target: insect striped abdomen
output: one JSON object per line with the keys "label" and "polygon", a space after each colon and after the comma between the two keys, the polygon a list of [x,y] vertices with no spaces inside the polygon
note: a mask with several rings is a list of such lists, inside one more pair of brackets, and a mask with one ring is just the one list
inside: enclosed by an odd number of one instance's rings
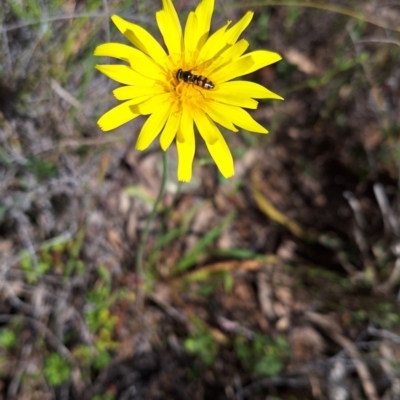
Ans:
{"label": "insect striped abdomen", "polygon": [[181,69],[180,68],[177,72],[176,77],[179,81],[182,81],[186,83],[191,83],[195,85],[203,88],[209,90],[214,88],[214,84],[207,78],[201,75],[196,75],[194,74],[190,71],[185,71]]}

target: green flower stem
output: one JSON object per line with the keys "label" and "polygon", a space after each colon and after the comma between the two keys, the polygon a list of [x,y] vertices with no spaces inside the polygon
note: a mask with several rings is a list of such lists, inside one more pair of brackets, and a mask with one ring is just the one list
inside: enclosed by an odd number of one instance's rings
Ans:
{"label": "green flower stem", "polygon": [[156,200],[154,203],[151,213],[148,218],[143,232],[142,233],[137,251],[136,258],[136,271],[138,276],[139,286],[138,294],[137,303],[140,307],[143,303],[143,297],[141,287],[141,283],[143,282],[144,274],[144,251],[147,241],[149,234],[151,223],[152,223],[157,212],[158,207],[161,200],[164,194],[166,185],[168,164],[167,156],[167,152],[163,152],[162,160],[163,160],[162,178],[160,187],[158,195]]}

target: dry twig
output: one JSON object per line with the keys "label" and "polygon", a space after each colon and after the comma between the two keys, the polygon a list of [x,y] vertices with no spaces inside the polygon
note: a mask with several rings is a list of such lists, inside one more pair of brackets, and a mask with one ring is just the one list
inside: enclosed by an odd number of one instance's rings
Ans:
{"label": "dry twig", "polygon": [[317,313],[308,311],[305,315],[307,319],[321,329],[346,351],[351,358],[355,366],[363,388],[366,395],[369,400],[379,400],[379,397],[371,375],[367,367],[362,359],[361,355],[356,346],[351,341],[341,334],[341,328],[330,318]]}

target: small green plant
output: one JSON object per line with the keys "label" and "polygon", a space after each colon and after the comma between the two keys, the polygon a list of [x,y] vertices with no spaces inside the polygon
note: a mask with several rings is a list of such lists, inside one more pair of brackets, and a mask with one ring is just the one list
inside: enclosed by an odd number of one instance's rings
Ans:
{"label": "small green plant", "polygon": [[97,284],[94,289],[87,294],[87,298],[89,307],[85,314],[85,318],[89,328],[95,338],[96,354],[91,358],[93,365],[96,369],[100,369],[105,366],[110,362],[111,358],[109,351],[117,348],[118,344],[112,338],[118,318],[110,313],[110,307],[114,304],[116,300],[120,299],[123,293],[112,293],[111,286],[111,277],[109,271],[100,265],[97,270],[99,277]]}
{"label": "small green plant", "polygon": [[33,0],[28,0],[24,2],[8,0],[7,2],[9,6],[17,17],[24,19],[28,19],[39,18],[41,15],[41,11],[39,3]]}
{"label": "small green plant", "polygon": [[[123,289],[112,291],[112,281],[110,272],[103,266],[97,266],[97,277],[93,288],[87,292],[84,317],[87,326],[90,332],[93,344],[89,345],[85,344],[77,344],[72,350],[73,357],[79,365],[83,378],[91,378],[94,371],[96,373],[109,365],[112,360],[112,351],[118,348],[118,343],[114,338],[117,325],[119,320],[118,316],[113,315],[112,307],[119,301],[128,301],[132,300],[132,294]],[[107,399],[110,397],[101,397],[101,399]]]}
{"label": "small green plant", "polygon": [[82,367],[83,372],[86,368],[88,372],[91,367],[98,371],[109,364],[111,361],[111,356],[108,349],[101,349],[97,348],[98,343],[96,341],[95,346],[97,347],[85,345],[80,345],[75,348],[73,352],[74,357],[78,360]]}
{"label": "small green plant", "polygon": [[85,235],[85,231],[81,229],[73,240],[56,240],[51,243],[44,244],[36,254],[36,263],[34,261],[31,253],[26,250],[22,250],[20,254],[20,268],[24,273],[26,281],[31,285],[35,285],[40,279],[44,275],[50,270],[60,274],[67,278],[75,274],[82,274],[85,269],[85,264],[80,258],[81,249]]}
{"label": "small green plant", "polygon": [[2,328],[1,330],[0,328],[0,348],[9,349],[13,348],[17,343],[17,338],[15,333],[11,330],[6,328]]}
{"label": "small green plant", "polygon": [[283,370],[285,360],[289,355],[289,347],[285,339],[281,337],[273,338],[268,338],[258,333],[253,340],[249,342],[248,340],[240,336],[236,337],[234,344],[236,353],[244,368],[252,372],[258,376],[264,376],[273,377],[278,375]]}
{"label": "small green plant", "polygon": [[270,14],[262,10],[260,14],[254,21],[253,29],[249,32],[250,38],[252,45],[257,46],[266,42],[269,38],[269,30],[265,28],[268,26],[270,18]]}
{"label": "small green plant", "polygon": [[70,376],[70,367],[66,361],[57,353],[53,353],[45,359],[44,366],[44,375],[49,385],[55,387],[67,382]]}
{"label": "small green plant", "polygon": [[209,328],[202,320],[194,316],[191,318],[192,322],[196,328],[186,339],[184,343],[184,346],[187,352],[198,355],[205,365],[208,367],[212,366],[214,364],[218,349],[218,345]]}
{"label": "small green plant", "polygon": [[97,395],[91,398],[91,400],[113,400],[117,397],[113,394],[109,393],[106,393],[102,395]]}
{"label": "small green plant", "polygon": [[38,260],[37,265],[34,264],[30,253],[26,250],[22,250],[21,253],[20,266],[25,275],[25,277],[28,283],[33,285],[37,283],[40,277],[44,275],[50,268],[50,264],[42,260]]}
{"label": "small green plant", "polygon": [[396,327],[400,326],[400,317],[399,312],[397,306],[391,303],[385,303],[383,302],[379,304],[373,309],[375,310],[369,311],[370,315],[370,319],[377,322],[382,328],[391,330],[396,328]]}
{"label": "small green plant", "polygon": [[214,364],[218,348],[215,340],[210,333],[205,330],[200,330],[202,331],[197,332],[190,336],[185,340],[184,345],[185,349],[190,353],[198,355],[206,366],[208,367]]}
{"label": "small green plant", "polygon": [[223,219],[217,226],[207,232],[190,250],[185,256],[180,259],[174,267],[173,270],[174,273],[181,273],[187,270],[195,264],[204,252],[206,252],[210,245],[214,243],[220,236],[225,228],[230,225],[236,216],[236,212],[231,212],[228,216]]}
{"label": "small green plant", "polygon": [[288,6],[287,9],[286,15],[285,26],[288,30],[292,29],[299,18],[302,14],[302,9],[299,7]]}
{"label": "small green plant", "polygon": [[43,159],[39,157],[31,156],[28,159],[28,167],[30,171],[34,174],[38,181],[43,181],[51,178],[57,176],[58,173],[55,165],[50,162]]}

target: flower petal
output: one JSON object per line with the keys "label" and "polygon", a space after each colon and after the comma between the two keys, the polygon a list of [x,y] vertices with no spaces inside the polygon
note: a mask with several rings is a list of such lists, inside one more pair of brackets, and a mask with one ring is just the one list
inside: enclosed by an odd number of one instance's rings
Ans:
{"label": "flower petal", "polygon": [[118,43],[106,43],[96,47],[94,51],[94,56],[100,56],[111,57],[116,58],[128,62],[135,56],[133,47],[124,44]]}
{"label": "flower petal", "polygon": [[229,20],[225,25],[211,35],[201,49],[199,55],[199,60],[207,60],[211,59],[216,56],[216,54],[220,51],[225,47],[226,43],[223,39],[226,31],[231,22]]}
{"label": "flower petal", "polygon": [[150,97],[148,100],[138,105],[138,109],[141,114],[143,115],[147,115],[151,114],[156,110],[157,110],[165,104],[171,105],[173,101],[174,95],[171,93],[163,93],[158,95]]}
{"label": "flower petal", "polygon": [[[180,126],[177,133],[177,141],[182,142],[183,142],[187,139],[185,135],[186,132],[190,132],[189,133],[193,131],[193,119],[189,112],[189,111],[188,107],[183,107],[181,113],[181,117]],[[192,136],[188,135],[189,139]]]}
{"label": "flower petal", "polygon": [[247,74],[274,63],[282,59],[282,57],[278,53],[262,50],[258,50],[260,51],[255,51],[247,54],[241,57],[241,59],[251,58],[253,62],[250,68],[249,68],[241,75]]}
{"label": "flower petal", "polygon": [[135,105],[135,100],[132,101],[128,101],[118,105],[107,112],[99,119],[97,123],[102,131],[108,131],[116,128],[132,120],[141,114],[131,105]]}
{"label": "flower petal", "polygon": [[232,45],[221,53],[220,57],[224,59],[228,59],[233,60],[240,57],[247,49],[249,45],[249,42],[244,39],[241,39],[241,40],[233,45]]}
{"label": "flower petal", "polygon": [[178,155],[178,180],[186,182],[190,181],[192,174],[192,167],[195,151],[195,138],[193,126],[193,120],[189,114],[188,110],[184,108],[182,112],[182,116],[179,129],[178,128],[176,144]]}
{"label": "flower petal", "polygon": [[212,71],[220,69],[224,65],[231,64],[233,60],[238,58],[247,50],[249,43],[243,39],[229,47],[220,54],[210,66],[210,67],[205,69],[204,73],[210,75]]}
{"label": "flower petal", "polygon": [[185,52],[185,62],[189,63],[192,59],[196,49],[198,39],[197,35],[198,27],[197,29],[198,24],[197,17],[195,12],[190,12],[185,26],[184,36]]}
{"label": "flower petal", "polygon": [[181,114],[178,110],[178,106],[176,103],[172,108],[169,116],[165,126],[161,134],[160,139],[160,145],[163,150],[166,151],[172,142],[176,135],[180,124],[181,118]]}
{"label": "flower petal", "polygon": [[234,174],[234,164],[231,152],[225,140],[219,130],[215,127],[218,132],[218,139],[215,143],[211,144],[206,141],[206,145],[211,156],[215,162],[218,168],[222,175],[226,178],[232,177]]}
{"label": "flower petal", "polygon": [[141,151],[146,149],[153,141],[158,135],[165,124],[170,111],[170,103],[164,103],[162,107],[158,109],[150,115],[144,124],[137,140],[135,148]]}
{"label": "flower petal", "polygon": [[247,27],[253,18],[254,12],[250,11],[248,11],[243,17],[226,32],[224,39],[227,43],[232,44],[236,42],[240,35]]}
{"label": "flower petal", "polygon": [[[229,46],[235,44],[240,35],[250,22],[253,16],[254,12],[247,12],[242,18],[242,19],[229,29],[226,29],[230,23],[230,21],[223,27],[212,35],[210,37],[204,46],[199,56],[200,59],[209,59],[223,54]],[[218,36],[216,35],[218,32]]]}
{"label": "flower petal", "polygon": [[153,36],[141,27],[135,24],[129,22],[114,14],[111,18],[114,23],[123,35],[133,44],[139,49],[161,65],[164,65],[166,60],[167,55],[162,47]]}
{"label": "flower petal", "polygon": [[128,85],[147,86],[153,85],[155,82],[154,80],[147,78],[132,70],[129,66],[123,65],[96,65],[95,68],[110,78],[117,82]]}
{"label": "flower petal", "polygon": [[246,74],[249,69],[251,69],[254,62],[252,58],[244,56],[236,60],[231,63],[224,66],[216,72],[212,72],[209,77],[214,83],[221,83]]}
{"label": "flower petal", "polygon": [[218,87],[218,92],[226,94],[231,93],[242,93],[251,98],[263,99],[267,98],[283,100],[283,98],[277,94],[269,90],[263,86],[253,82],[247,81],[233,81],[221,83]]}
{"label": "flower petal", "polygon": [[217,142],[218,138],[219,131],[211,120],[203,111],[196,107],[191,107],[190,113],[201,135],[206,142],[211,144]]}
{"label": "flower petal", "polygon": [[124,86],[117,88],[113,91],[113,95],[119,100],[123,101],[136,98],[138,97],[147,96],[149,97],[165,93],[165,90],[159,85],[154,85],[150,86]]}
{"label": "flower petal", "polygon": [[266,134],[269,131],[266,129],[252,118],[248,112],[244,110],[240,107],[224,104],[218,103],[213,104],[213,109],[217,112],[224,115],[228,115],[230,122],[246,130],[253,132]]}
{"label": "flower petal", "polygon": [[195,12],[197,17],[198,23],[198,38],[196,47],[199,51],[206,42],[209,34],[211,21],[212,16],[214,8],[214,0],[202,0],[197,7]]}
{"label": "flower petal", "polygon": [[162,68],[149,57],[141,51],[130,46],[116,43],[107,43],[97,47],[95,50],[95,56],[109,56],[129,62],[132,69],[144,76],[154,79],[162,79],[165,77],[165,73]]}
{"label": "flower petal", "polygon": [[236,125],[246,130],[257,133],[266,134],[268,133],[268,130],[261,125],[252,118],[248,112],[237,106],[237,110],[235,114],[232,119],[232,122]]}
{"label": "flower petal", "polygon": [[221,112],[221,110],[218,106],[220,103],[213,101],[208,102],[208,107],[204,110],[209,116],[213,120],[222,126],[234,132],[237,132],[238,130],[233,124],[230,119],[228,114],[224,112]]}
{"label": "flower petal", "polygon": [[183,43],[182,30],[180,22],[178,16],[174,7],[171,0],[162,0],[163,6],[163,10],[156,13],[156,17],[157,23],[166,45],[170,54],[175,53],[179,54],[183,52]]}
{"label": "flower petal", "polygon": [[258,105],[257,101],[251,98],[244,95],[236,94],[232,94],[231,92],[225,93],[220,93],[218,89],[214,91],[209,91],[204,94],[207,98],[215,100],[215,101],[236,106],[248,108],[252,109],[256,109]]}

